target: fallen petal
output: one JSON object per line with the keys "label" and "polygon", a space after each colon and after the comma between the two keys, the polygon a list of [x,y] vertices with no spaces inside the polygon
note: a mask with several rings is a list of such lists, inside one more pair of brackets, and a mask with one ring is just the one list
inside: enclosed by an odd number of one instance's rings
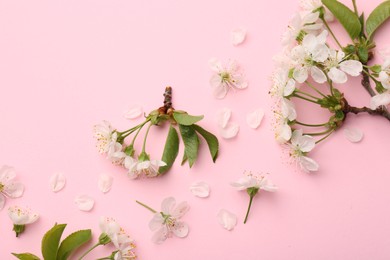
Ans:
{"label": "fallen petal", "polygon": [[238,134],[240,126],[236,123],[227,123],[226,127],[224,128],[220,128],[220,133],[222,137],[226,139],[230,139],[234,137]]}
{"label": "fallen petal", "polygon": [[252,112],[248,114],[247,113],[246,119],[247,123],[250,127],[254,129],[258,128],[261,123],[262,120],[264,116],[264,110],[260,108]]}
{"label": "fallen petal", "polygon": [[61,173],[54,173],[50,178],[50,186],[53,192],[57,192],[63,189],[66,183],[66,179],[64,175]]}
{"label": "fallen petal", "polygon": [[113,181],[113,177],[107,174],[101,174],[99,178],[98,185],[99,190],[104,193],[107,193],[111,189]]}
{"label": "fallen petal", "polygon": [[124,114],[124,117],[127,119],[133,119],[137,118],[142,115],[143,111],[142,107],[139,105],[133,105],[135,106],[131,106]]}
{"label": "fallen petal", "polygon": [[219,127],[224,128],[225,128],[231,116],[231,110],[228,108],[221,108],[217,113],[217,123]]}
{"label": "fallen petal", "polygon": [[355,143],[361,141],[363,137],[363,133],[360,129],[356,128],[345,128],[344,130],[344,134],[348,141]]}
{"label": "fallen petal", "polygon": [[76,196],[75,201],[74,201],[79,209],[79,210],[84,211],[89,211],[93,208],[94,204],[94,199],[86,195],[82,195],[77,197]]}
{"label": "fallen petal", "polygon": [[231,43],[235,46],[239,45],[239,44],[243,43],[246,37],[246,29],[242,28],[235,28],[237,29],[233,29],[230,34]]}
{"label": "fallen petal", "polygon": [[190,189],[193,195],[198,197],[205,198],[209,196],[210,190],[209,186],[206,182],[200,181],[199,182],[195,182],[191,184]]}
{"label": "fallen petal", "polygon": [[222,227],[230,231],[231,230],[235,227],[237,223],[237,219],[236,215],[224,209],[221,209],[218,214],[217,217],[219,222]]}

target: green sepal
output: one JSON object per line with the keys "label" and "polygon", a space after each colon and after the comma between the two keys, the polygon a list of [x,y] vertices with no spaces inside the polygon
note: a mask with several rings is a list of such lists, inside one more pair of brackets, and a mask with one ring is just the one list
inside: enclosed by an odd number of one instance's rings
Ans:
{"label": "green sepal", "polygon": [[162,158],[161,160],[166,163],[166,165],[159,168],[159,174],[162,174],[168,171],[172,166],[178,154],[179,148],[179,138],[176,130],[171,124],[170,126],[163,152]]}
{"label": "green sepal", "polygon": [[61,237],[64,230],[66,226],[66,224],[57,224],[52,228],[46,232],[42,240],[42,244],[41,246],[43,258],[46,260],[56,260]]}
{"label": "green sepal", "polygon": [[105,245],[111,242],[111,238],[105,233],[101,233],[101,235],[99,237],[99,244],[101,245]]}
{"label": "green sepal", "polygon": [[379,74],[382,70],[382,66],[377,64],[378,65],[374,65],[368,68],[372,71],[372,72],[377,73]]}
{"label": "green sepal", "polygon": [[20,234],[24,232],[25,228],[25,225],[20,225],[14,224],[13,227],[13,231],[15,231],[16,237],[19,237]]}
{"label": "green sepal", "polygon": [[57,256],[56,260],[64,260],[68,259],[71,254],[80,247],[91,239],[92,236],[90,228],[86,230],[80,230],[75,232],[71,234],[62,241],[58,250]]}
{"label": "green sepal", "polygon": [[366,46],[359,46],[358,49],[358,56],[361,62],[363,63],[367,63],[369,57],[368,50]]}
{"label": "green sepal", "polygon": [[13,255],[20,260],[39,260],[41,259],[37,256],[33,254],[29,253],[22,253],[18,254],[16,253],[12,253],[12,255]]}
{"label": "green sepal", "polygon": [[211,156],[214,164],[218,156],[219,147],[219,143],[217,137],[211,133],[207,131],[203,128],[198,125],[195,124],[191,127],[197,132],[205,139],[208,145]]}
{"label": "green sepal", "polygon": [[174,111],[173,113],[173,117],[178,124],[188,126],[192,125],[199,121],[203,119],[204,117],[203,115],[199,116],[194,116],[190,115],[186,112],[182,111]]}
{"label": "green sepal", "polygon": [[380,93],[380,94],[385,92],[386,90],[383,86],[381,82],[377,81],[374,83],[376,83],[376,87],[375,88],[378,93]]}
{"label": "green sepal", "polygon": [[185,146],[184,156],[183,157],[183,161],[185,161],[184,157],[185,158],[187,158],[189,163],[190,168],[192,167],[195,162],[197,158],[199,145],[199,139],[195,130],[190,126],[183,125],[179,124],[180,133]]}

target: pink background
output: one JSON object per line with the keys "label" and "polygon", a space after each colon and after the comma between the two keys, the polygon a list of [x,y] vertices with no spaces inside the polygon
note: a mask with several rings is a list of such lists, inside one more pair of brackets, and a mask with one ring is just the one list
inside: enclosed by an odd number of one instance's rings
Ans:
{"label": "pink background", "polygon": [[[55,223],[69,223],[64,235],[79,229],[91,228],[94,235],[92,245],[99,235],[99,216],[114,217],[136,240],[138,259],[390,259],[390,230],[388,150],[390,124],[386,120],[365,115],[351,116],[346,121],[347,126],[359,127],[366,135],[360,144],[348,143],[341,130],[316,148],[312,155],[320,164],[320,172],[313,174],[303,174],[286,161],[285,153],[274,141],[271,123],[273,102],[268,94],[273,67],[272,56],[279,52],[281,35],[294,11],[298,9],[298,1],[219,0],[215,1],[105,1],[101,0],[35,1],[6,1],[0,0],[0,83],[1,97],[0,163],[15,166],[20,181],[26,186],[23,198],[8,201],[0,214],[0,259],[12,259],[10,252],[31,252],[40,256],[40,241],[44,233]],[[129,180],[124,170],[113,165],[97,153],[91,127],[105,118],[119,129],[126,129],[142,119],[130,122],[121,115],[129,105],[140,104],[148,112],[162,105],[162,94],[166,85],[173,86],[175,108],[206,116],[201,125],[216,133],[215,113],[219,108],[228,107],[233,111],[232,120],[241,125],[240,134],[233,140],[220,139],[220,156],[215,165],[211,162],[206,146],[202,145],[200,158],[192,169],[177,163],[165,177],[153,179]],[[190,234],[186,239],[173,238],[160,245],[152,244],[148,223],[153,215],[135,203],[136,198],[158,209],[162,199],[172,195],[179,201],[187,200],[192,208],[183,218],[190,226]],[[222,60],[237,59],[245,70],[250,86],[246,90],[228,94],[224,100],[215,100],[210,91],[208,59],[214,56]],[[270,177],[281,189],[275,194],[263,193],[256,197],[247,225],[242,224],[248,201],[247,193],[235,191],[228,183],[239,178],[244,170],[271,173]],[[30,226],[20,238],[15,238],[6,208],[15,204],[28,206],[42,215],[38,222]],[[356,80],[350,80],[348,86],[342,87],[351,103],[359,105],[368,104],[369,98]],[[153,157],[160,157],[167,128],[152,130],[148,148]],[[222,207],[238,215],[238,224],[230,233],[218,224],[216,215]],[[259,107],[266,109],[265,119],[257,130],[250,129],[245,122],[245,114]],[[206,199],[195,198],[189,191],[190,183],[202,179],[211,185],[211,196]],[[72,201],[79,194],[88,194],[97,200],[92,212],[80,212]],[[229,38],[229,30],[241,26],[248,29],[247,42],[237,47],[231,46]],[[49,187],[49,177],[58,170],[67,176],[67,184],[64,190],[54,194]],[[105,195],[97,187],[98,175],[106,172],[115,178],[112,190]],[[96,249],[86,260],[108,255],[115,249],[109,245]],[[361,1],[358,8],[368,14],[381,0]],[[384,47],[388,25],[377,38],[378,45]],[[301,109],[299,115],[317,121],[315,115]]]}

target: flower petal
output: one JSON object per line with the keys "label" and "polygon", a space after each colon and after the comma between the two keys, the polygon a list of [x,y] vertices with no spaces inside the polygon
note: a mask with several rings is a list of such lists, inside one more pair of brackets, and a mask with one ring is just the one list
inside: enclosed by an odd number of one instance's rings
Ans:
{"label": "flower petal", "polygon": [[185,201],[180,203],[174,209],[171,213],[172,217],[179,219],[184,216],[187,211],[188,213],[189,208],[190,208],[189,204]]}
{"label": "flower petal", "polygon": [[330,79],[334,82],[339,84],[343,84],[343,83],[347,82],[347,76],[343,71],[338,69],[334,67],[332,67],[329,71],[328,75]]}
{"label": "flower petal", "polygon": [[74,201],[79,209],[79,210],[84,211],[88,211],[92,210],[92,209],[94,205],[94,199],[87,195],[81,195],[77,197],[76,197]]}
{"label": "flower petal", "polygon": [[340,69],[348,74],[352,76],[359,76],[363,69],[362,63],[358,61],[354,60],[347,60],[340,63]]}
{"label": "flower petal", "polygon": [[101,192],[106,193],[111,189],[113,181],[113,177],[107,174],[100,174],[98,182],[98,187]]}
{"label": "flower petal", "polygon": [[210,58],[208,62],[211,69],[216,72],[220,72],[223,68],[221,61],[217,60],[214,56],[213,58]]}
{"label": "flower petal", "polygon": [[363,137],[363,133],[360,129],[356,128],[345,128],[344,130],[344,134],[348,141],[355,143],[361,141]]}
{"label": "flower petal", "polygon": [[152,241],[157,244],[160,244],[166,240],[168,236],[168,230],[166,226],[162,226],[158,231],[156,231],[152,237]]}
{"label": "flower petal", "polygon": [[3,196],[0,192],[0,209],[1,211],[4,207],[5,203],[5,199],[4,194]]}
{"label": "flower petal", "polygon": [[385,92],[381,94],[378,94],[372,97],[370,103],[370,108],[376,110],[379,106],[386,105],[390,104],[390,94],[389,92]]}
{"label": "flower petal", "polygon": [[54,173],[50,178],[50,186],[53,192],[57,192],[63,189],[66,183],[66,179],[64,175],[61,173]]}
{"label": "flower petal", "polygon": [[14,225],[22,225],[31,224],[37,221],[39,217],[40,216],[36,213],[32,212],[29,208],[25,208],[18,206],[12,206],[8,208],[8,214]]}
{"label": "flower petal", "polygon": [[248,188],[253,187],[257,185],[257,183],[256,179],[255,179],[250,176],[245,175],[238,180],[234,182],[229,183],[238,190],[245,190]]}
{"label": "flower petal", "polygon": [[233,29],[230,34],[231,43],[235,46],[239,45],[239,44],[243,43],[246,37],[246,29],[242,28],[235,28],[237,29]]}
{"label": "flower petal", "polygon": [[123,116],[127,119],[133,119],[137,118],[142,115],[143,111],[142,107],[139,105],[134,105],[130,107],[129,108],[128,110],[124,112]]}
{"label": "flower petal", "polygon": [[231,230],[235,227],[237,223],[237,219],[236,215],[224,209],[221,209],[217,215],[218,221],[222,227],[230,231]]}
{"label": "flower petal", "polygon": [[223,108],[218,111],[216,117],[218,127],[225,128],[231,116],[231,110],[228,108]]}
{"label": "flower petal", "polygon": [[240,128],[238,124],[236,123],[232,123],[228,122],[225,128],[220,128],[220,133],[222,137],[226,139],[230,139],[234,137],[238,134]]}
{"label": "flower petal", "polygon": [[[228,91],[228,87],[224,84],[220,82],[219,82],[217,86],[216,84],[213,88],[213,93],[214,97],[218,99],[222,99],[227,95]],[[213,82],[217,82],[215,81],[220,80],[220,77],[218,80],[217,78],[213,76],[211,80]],[[213,83],[211,84],[215,84],[217,83]],[[218,74],[217,77],[219,77]]]}
{"label": "flower petal", "polygon": [[301,170],[302,170],[307,173],[309,172],[318,171],[319,167],[318,163],[312,159],[308,157],[304,156],[300,156],[302,157],[299,157],[299,163]]}
{"label": "flower petal", "polygon": [[161,214],[162,213],[155,213],[153,217],[149,223],[149,227],[151,231],[155,231],[163,226],[164,220],[164,219]]}
{"label": "flower petal", "polygon": [[254,129],[258,128],[261,123],[262,120],[264,116],[264,110],[260,108],[259,108],[248,114],[247,113],[246,119],[247,123],[250,127]]}
{"label": "flower petal", "polygon": [[170,215],[173,211],[174,208],[176,204],[176,202],[175,198],[171,197],[168,197],[163,200],[161,204],[161,211],[165,214]]}
{"label": "flower petal", "polygon": [[311,76],[315,82],[316,80],[316,82],[321,84],[325,82],[326,82],[327,79],[326,76],[322,70],[315,66],[312,66],[310,72],[311,72]]}
{"label": "flower petal", "polygon": [[8,184],[8,185],[4,187],[3,193],[7,196],[11,198],[18,198],[22,196],[24,192],[24,186],[23,184],[19,182],[14,181]]}
{"label": "flower petal", "polygon": [[197,197],[204,198],[208,197],[209,195],[210,190],[209,186],[206,182],[202,181],[198,181],[191,184],[190,188],[189,188],[193,195]]}
{"label": "flower petal", "polygon": [[172,232],[178,237],[183,238],[187,236],[189,232],[189,228],[187,224],[184,222],[176,222],[175,226],[172,228]]}

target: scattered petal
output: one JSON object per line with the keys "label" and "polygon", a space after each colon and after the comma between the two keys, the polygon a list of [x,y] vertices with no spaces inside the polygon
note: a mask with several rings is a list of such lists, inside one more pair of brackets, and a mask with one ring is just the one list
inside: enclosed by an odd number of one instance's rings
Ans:
{"label": "scattered petal", "polygon": [[74,202],[75,202],[78,207],[81,211],[89,211],[93,208],[94,204],[94,199],[87,195],[82,195],[77,197],[76,197]]}
{"label": "scattered petal", "polygon": [[99,178],[98,185],[100,191],[104,193],[107,193],[111,189],[113,181],[113,177],[107,174],[101,174]]}
{"label": "scattered petal", "polygon": [[231,43],[235,46],[239,45],[239,44],[243,43],[246,37],[246,29],[242,28],[235,28],[237,29],[233,29],[230,34]]}
{"label": "scattered petal", "polygon": [[363,137],[363,133],[360,129],[356,128],[345,128],[344,130],[344,134],[348,141],[349,140],[351,142],[356,143],[361,141]]}
{"label": "scattered petal", "polygon": [[195,182],[191,184],[190,189],[193,195],[198,197],[205,198],[209,196],[210,189],[208,184],[207,183],[203,181],[198,181],[200,182]]}
{"label": "scattered petal", "polygon": [[254,129],[258,128],[261,123],[262,120],[264,116],[264,110],[260,108],[252,112],[248,114],[247,113],[246,119],[247,123],[250,127]]}
{"label": "scattered petal", "polygon": [[231,110],[228,108],[221,108],[217,113],[217,123],[219,127],[224,128],[225,128],[231,116]]}
{"label": "scattered petal", "polygon": [[225,128],[221,128],[220,131],[221,136],[226,139],[230,139],[234,137],[238,134],[239,130],[239,125],[236,123],[228,123]]}
{"label": "scattered petal", "polygon": [[130,107],[129,108],[125,113],[124,111],[124,117],[127,119],[133,119],[137,118],[142,115],[143,111],[142,107],[139,105],[135,105]]}
{"label": "scattered petal", "polygon": [[54,173],[50,178],[50,186],[53,192],[57,192],[63,189],[66,183],[66,179],[64,175],[61,173]]}
{"label": "scattered petal", "polygon": [[230,231],[231,230],[235,227],[237,223],[237,219],[236,215],[224,209],[221,209],[218,214],[218,220],[221,226],[226,229]]}

